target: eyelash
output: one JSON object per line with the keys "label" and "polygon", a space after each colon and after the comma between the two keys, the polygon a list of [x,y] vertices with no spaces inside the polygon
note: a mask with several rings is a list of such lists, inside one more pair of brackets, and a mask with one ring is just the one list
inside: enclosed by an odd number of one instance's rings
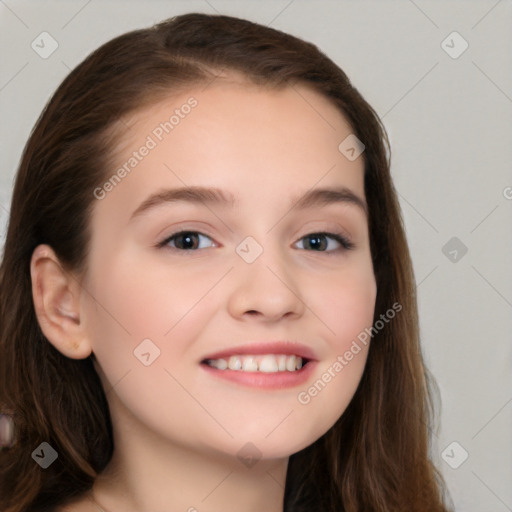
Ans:
{"label": "eyelash", "polygon": [[[324,253],[330,256],[337,253],[354,249],[355,245],[343,235],[341,233],[323,232],[312,232],[300,238],[299,241],[315,235],[323,235],[329,238],[331,238],[338,242],[341,246],[340,248],[329,251],[316,251],[312,250],[307,252],[315,252]],[[186,253],[195,252],[201,249],[182,249],[168,246],[169,242],[181,235],[190,234],[196,234],[204,236],[211,239],[209,236],[197,231],[187,230],[184,230],[177,232],[166,238],[161,242],[157,244],[157,248]]]}

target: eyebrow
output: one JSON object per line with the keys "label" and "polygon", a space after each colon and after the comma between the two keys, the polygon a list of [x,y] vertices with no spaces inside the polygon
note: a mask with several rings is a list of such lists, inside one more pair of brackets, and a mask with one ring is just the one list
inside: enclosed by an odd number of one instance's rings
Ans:
{"label": "eyebrow", "polygon": [[[199,204],[236,207],[239,204],[235,197],[230,193],[217,188],[194,186],[171,189],[165,189],[151,195],[140,204],[131,216],[130,221],[154,208],[165,204],[179,202],[186,202],[195,204]],[[338,203],[344,203],[353,205],[359,208],[367,215],[368,213],[366,202],[348,188],[344,187],[338,187],[336,188],[322,188],[309,190],[301,196],[292,198],[290,206],[290,209],[295,208],[299,210],[330,205]]]}

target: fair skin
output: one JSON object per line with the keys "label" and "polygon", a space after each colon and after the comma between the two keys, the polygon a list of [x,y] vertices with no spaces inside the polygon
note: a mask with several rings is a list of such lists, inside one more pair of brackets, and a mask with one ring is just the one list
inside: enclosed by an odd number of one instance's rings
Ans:
{"label": "fair skin", "polygon": [[[94,498],[108,512],[231,512],[282,511],[288,458],[325,434],[344,412],[356,389],[364,369],[368,347],[363,348],[307,405],[298,401],[299,392],[309,389],[349,347],[363,329],[372,325],[376,293],[365,210],[350,200],[293,210],[291,200],[313,189],[345,187],[364,202],[363,157],[350,162],[337,147],[353,130],[329,100],[301,85],[272,91],[234,80],[218,79],[211,85],[175,94],[130,118],[130,129],[116,155],[117,166],[122,166],[159,124],[194,95],[198,105],[104,198],[95,202],[91,221],[92,235],[87,274],[79,278],[63,272],[50,246],[38,246],[31,261],[34,301],[41,328],[50,342],[67,357],[79,359],[95,353],[95,365],[107,394],[113,425],[115,449],[111,462],[93,485]],[[245,386],[213,377],[201,367],[200,361],[211,352],[259,340],[295,340],[313,349],[318,363],[307,381],[299,386],[271,390]],[[132,213],[151,193],[186,186],[216,187],[234,195],[238,205],[176,202],[159,205],[130,220]],[[264,251],[250,265],[235,250],[248,235],[257,241]],[[147,367],[132,352],[148,337],[161,354]],[[315,249],[309,233],[340,232],[355,245],[347,250],[329,235],[320,240],[322,249]],[[237,454],[248,441],[258,448],[261,457],[253,467],[242,464]],[[191,244],[179,236],[160,249],[156,245],[181,230],[198,233]],[[88,499],[83,498],[65,508],[69,511],[98,511]],[[194,250],[177,249],[179,243]],[[111,168],[106,179],[119,168]]]}

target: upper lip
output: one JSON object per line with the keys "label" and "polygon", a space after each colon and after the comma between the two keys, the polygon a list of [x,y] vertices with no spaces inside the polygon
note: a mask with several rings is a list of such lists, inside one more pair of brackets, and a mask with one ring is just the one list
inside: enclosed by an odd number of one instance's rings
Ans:
{"label": "upper lip", "polygon": [[241,345],[232,347],[212,353],[202,359],[202,361],[216,359],[225,359],[235,355],[252,355],[271,354],[296,355],[308,360],[316,360],[316,354],[310,347],[296,342],[288,341],[263,341],[261,342],[251,342]]}

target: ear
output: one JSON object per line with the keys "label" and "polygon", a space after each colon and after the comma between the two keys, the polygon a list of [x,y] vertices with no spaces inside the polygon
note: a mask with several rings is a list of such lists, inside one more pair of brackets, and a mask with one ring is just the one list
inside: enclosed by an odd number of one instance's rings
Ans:
{"label": "ear", "polygon": [[64,270],[51,247],[47,245],[39,245],[32,254],[30,268],[32,283],[32,294],[37,318],[43,334],[54,347],[67,357],[74,359],[82,359],[88,357],[92,351],[91,345],[86,335],[84,324],[80,317],[80,299],[82,291],[80,283],[70,274]]}

